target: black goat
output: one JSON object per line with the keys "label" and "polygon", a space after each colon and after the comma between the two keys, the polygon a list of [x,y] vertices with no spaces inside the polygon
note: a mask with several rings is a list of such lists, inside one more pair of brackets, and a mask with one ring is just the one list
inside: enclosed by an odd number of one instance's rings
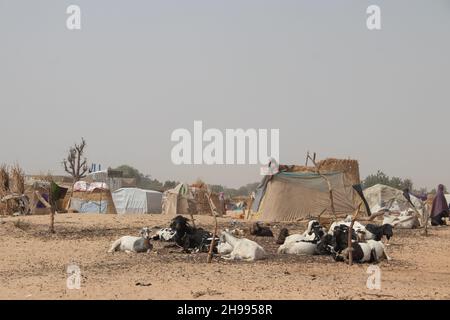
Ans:
{"label": "black goat", "polygon": [[257,222],[253,224],[251,228],[250,233],[252,235],[263,237],[273,237],[273,234],[269,227],[262,226],[259,222]]}
{"label": "black goat", "polygon": [[392,225],[388,224],[385,224],[381,226],[380,225],[372,224],[368,224],[365,226],[368,231],[374,235],[374,238],[371,240],[380,241],[384,235],[389,242],[390,239],[393,235],[393,229]]}
{"label": "black goat", "polygon": [[[175,243],[183,248],[187,253],[191,249],[196,249],[201,252],[207,252],[212,241],[212,233],[205,230],[201,228],[194,228],[189,225],[189,219],[186,218],[178,214],[171,222],[170,228],[176,231],[174,238]],[[218,242],[218,238],[216,242],[216,246]],[[215,247],[215,251],[217,251]]]}
{"label": "black goat", "polygon": [[280,231],[279,235],[277,239],[276,244],[282,245],[283,243],[284,245],[285,239],[289,236],[289,232],[287,228],[282,228]]}

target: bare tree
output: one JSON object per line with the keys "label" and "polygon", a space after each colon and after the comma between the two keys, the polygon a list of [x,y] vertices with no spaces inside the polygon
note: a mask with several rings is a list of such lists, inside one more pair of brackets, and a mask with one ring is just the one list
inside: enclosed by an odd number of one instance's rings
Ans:
{"label": "bare tree", "polygon": [[85,175],[88,171],[87,159],[84,155],[84,150],[86,146],[86,141],[82,137],[80,145],[75,143],[73,147],[70,148],[67,158],[63,160],[64,170],[72,176],[75,182],[80,180],[85,177]]}

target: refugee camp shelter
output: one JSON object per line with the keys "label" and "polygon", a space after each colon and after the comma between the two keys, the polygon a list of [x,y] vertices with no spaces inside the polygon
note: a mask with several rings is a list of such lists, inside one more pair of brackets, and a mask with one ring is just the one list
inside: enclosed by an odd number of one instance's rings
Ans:
{"label": "refugee camp shelter", "polygon": [[263,221],[295,221],[306,220],[319,215],[332,215],[329,188],[327,178],[332,188],[335,211],[337,215],[344,216],[354,212],[361,199],[353,188],[354,184],[359,184],[359,166],[356,160],[327,159],[317,163],[321,174],[317,173],[317,167],[299,166],[280,166],[280,171],[274,175],[265,176],[255,192],[255,197],[252,207],[252,214],[251,218]]}
{"label": "refugee camp shelter", "polygon": [[[173,215],[182,214],[180,215],[195,214],[203,214],[212,215],[211,208],[208,201],[208,190],[206,184],[200,184],[198,183],[191,185],[184,183],[180,183],[175,188],[165,191],[163,195],[162,206],[162,210],[163,214]],[[216,193],[211,193],[210,196],[213,203],[219,215],[222,215],[224,211],[220,202],[219,197]]]}
{"label": "refugee camp shelter", "polygon": [[70,211],[81,213],[102,213],[115,214],[117,213],[115,208],[111,193],[106,183],[102,182],[94,182],[90,183],[85,181],[78,181],[73,186],[72,192],[69,192],[65,200],[69,204],[65,206],[68,207]]}
{"label": "refugee camp shelter", "polygon": [[89,183],[105,183],[108,189],[112,192],[121,188],[124,186],[122,175],[123,175],[122,171],[113,170],[109,169],[103,170],[91,172],[82,180]]}
{"label": "refugee camp shelter", "polygon": [[141,189],[139,188],[122,188],[113,192],[112,196],[116,210],[118,214],[148,213],[162,213],[162,193],[157,191]]}
{"label": "refugee camp shelter", "polygon": [[[52,183],[50,181],[31,177],[27,177],[25,181],[25,193],[23,193],[27,196],[29,203],[29,213],[35,215],[46,214],[50,214],[50,209],[45,206],[38,198],[36,194],[36,190],[47,202],[50,198],[51,187]],[[64,186],[64,181],[58,184],[54,183],[54,186],[60,190],[62,197],[61,199],[57,200],[55,204],[57,212],[64,212],[64,201],[63,199],[68,192],[69,188]]]}
{"label": "refugee camp shelter", "polygon": [[[390,211],[396,211],[400,212],[405,211],[412,209],[410,204],[403,194],[403,191],[396,189],[392,187],[380,184],[378,184],[364,190],[364,195],[367,201],[372,212],[377,212],[382,209],[386,209]],[[411,201],[418,210],[422,209],[424,205],[422,201],[413,195],[410,194]]]}

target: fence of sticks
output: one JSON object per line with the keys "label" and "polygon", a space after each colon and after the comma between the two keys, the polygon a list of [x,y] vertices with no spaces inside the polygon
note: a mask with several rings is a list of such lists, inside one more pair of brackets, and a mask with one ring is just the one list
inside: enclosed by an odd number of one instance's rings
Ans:
{"label": "fence of sticks", "polygon": [[[0,165],[0,199],[2,199],[6,196],[13,194],[22,195],[25,193],[25,175],[23,169],[16,163],[15,165],[9,166],[5,164]],[[10,200],[0,201],[0,213],[3,215],[10,215],[17,211],[19,206],[16,200],[12,199]]]}

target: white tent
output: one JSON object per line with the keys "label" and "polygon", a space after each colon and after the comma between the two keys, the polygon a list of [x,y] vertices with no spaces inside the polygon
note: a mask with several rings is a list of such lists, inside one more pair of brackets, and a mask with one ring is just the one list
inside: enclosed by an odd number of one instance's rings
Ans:
{"label": "white tent", "polygon": [[450,205],[450,194],[446,194],[445,197],[448,204]]}
{"label": "white tent", "polygon": [[[372,212],[374,213],[384,208],[393,211],[406,211],[411,208],[403,194],[403,191],[381,184],[376,185],[371,187],[364,190],[363,192],[366,199]],[[423,208],[423,202],[415,196],[411,195],[410,196],[411,201],[414,205],[419,211]]]}
{"label": "white tent", "polygon": [[137,213],[162,213],[162,193],[157,191],[140,189],[138,188],[122,188],[113,192],[112,196],[116,210],[118,214]]}

